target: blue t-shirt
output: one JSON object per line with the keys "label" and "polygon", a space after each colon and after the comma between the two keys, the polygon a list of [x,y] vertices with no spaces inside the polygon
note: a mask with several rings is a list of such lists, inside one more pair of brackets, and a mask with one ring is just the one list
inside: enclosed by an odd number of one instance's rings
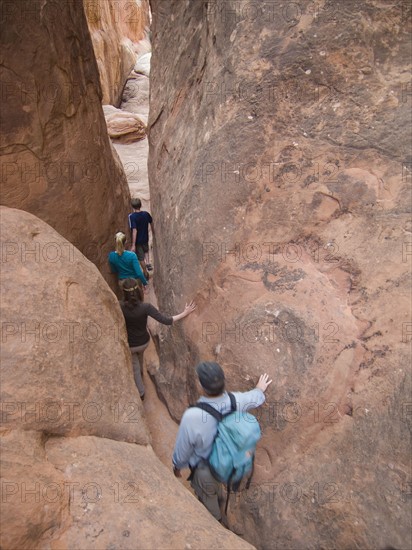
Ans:
{"label": "blue t-shirt", "polygon": [[139,262],[135,253],[131,251],[124,251],[121,256],[114,251],[111,251],[108,258],[112,273],[117,273],[119,279],[125,279],[129,278],[141,280],[144,286],[148,284],[146,279],[143,273]]}
{"label": "blue t-shirt", "polygon": [[137,229],[137,233],[136,244],[147,244],[149,240],[148,227],[149,223],[152,223],[152,217],[148,212],[144,211],[133,212],[133,213],[129,215],[129,222],[131,230]]}

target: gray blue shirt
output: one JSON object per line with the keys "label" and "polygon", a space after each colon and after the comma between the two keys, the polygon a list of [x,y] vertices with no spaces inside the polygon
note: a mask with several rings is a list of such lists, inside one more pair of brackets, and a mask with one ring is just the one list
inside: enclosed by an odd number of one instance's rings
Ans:
{"label": "gray blue shirt", "polygon": [[[196,407],[193,407],[186,410],[182,417],[177,436],[173,457],[173,463],[176,468],[181,469],[189,466],[194,467],[198,464],[201,459],[207,459],[211,453],[213,442],[217,432],[218,421],[209,414]],[[261,390],[256,388],[247,392],[232,392],[236,400],[237,410],[241,414],[251,409],[256,408],[265,402],[265,393]],[[202,396],[198,401],[208,403],[223,414],[229,413],[231,409],[230,399],[228,393],[224,392],[221,396],[215,397],[210,397]]]}

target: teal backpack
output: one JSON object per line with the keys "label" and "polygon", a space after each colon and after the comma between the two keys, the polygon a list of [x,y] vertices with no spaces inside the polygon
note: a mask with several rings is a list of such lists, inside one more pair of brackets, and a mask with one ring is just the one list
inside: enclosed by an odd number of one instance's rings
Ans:
{"label": "teal backpack", "polygon": [[198,402],[194,406],[212,415],[218,422],[218,429],[208,461],[211,472],[216,479],[226,485],[227,490],[226,513],[231,490],[237,491],[244,476],[250,473],[246,488],[249,488],[253,473],[254,459],[257,443],[261,436],[261,430],[257,419],[251,413],[236,411],[236,401],[234,395],[228,391],[231,403],[231,411],[223,415],[208,403]]}

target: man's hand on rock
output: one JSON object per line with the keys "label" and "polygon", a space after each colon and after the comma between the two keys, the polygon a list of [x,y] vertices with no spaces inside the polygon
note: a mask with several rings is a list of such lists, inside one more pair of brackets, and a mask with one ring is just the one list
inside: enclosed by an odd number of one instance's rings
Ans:
{"label": "man's hand on rock", "polygon": [[269,376],[265,373],[266,374],[261,375],[258,382],[256,386],[257,389],[261,389],[264,393],[265,392],[267,388],[272,382],[272,380],[269,380]]}
{"label": "man's hand on rock", "polygon": [[175,467],[177,466],[173,466],[173,472],[175,476],[175,477],[180,478],[182,477],[181,471],[177,468]]}

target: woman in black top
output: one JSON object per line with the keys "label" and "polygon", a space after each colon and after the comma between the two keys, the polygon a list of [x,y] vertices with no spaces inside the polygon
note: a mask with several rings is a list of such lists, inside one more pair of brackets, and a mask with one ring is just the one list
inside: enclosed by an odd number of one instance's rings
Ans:
{"label": "woman in black top", "polygon": [[143,353],[149,344],[150,336],[147,327],[147,318],[149,316],[166,325],[171,325],[176,321],[181,319],[193,312],[196,307],[193,301],[186,305],[184,310],[179,314],[172,316],[166,316],[161,313],[152,305],[143,301],[143,293],[141,287],[135,279],[126,279],[123,284],[124,301],[120,303],[125,320],[128,337],[128,342],[132,355],[132,360],[135,382],[140,394],[140,398],[144,399],[144,387],[142,379],[143,365]]}

